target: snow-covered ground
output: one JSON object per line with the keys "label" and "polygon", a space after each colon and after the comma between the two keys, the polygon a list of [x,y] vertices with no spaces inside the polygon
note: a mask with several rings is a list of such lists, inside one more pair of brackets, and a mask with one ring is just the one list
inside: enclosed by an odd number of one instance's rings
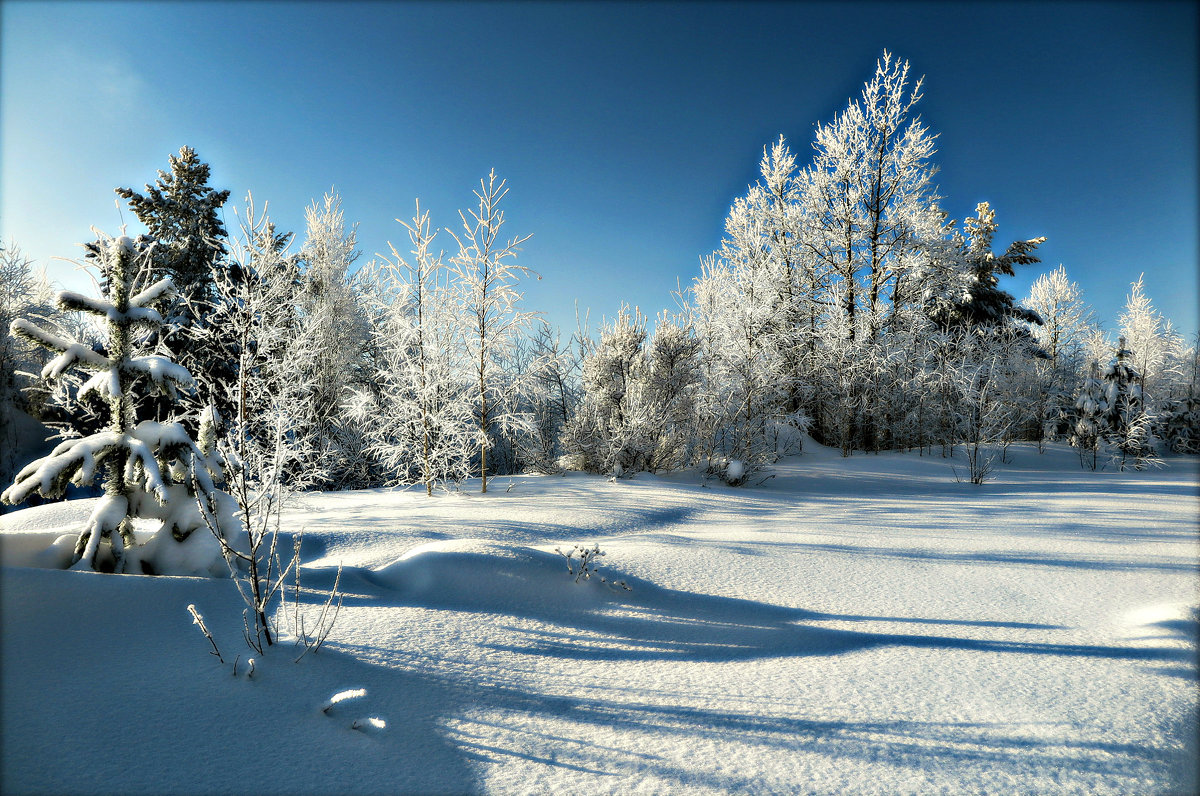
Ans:
{"label": "snow-covered ground", "polygon": [[[488,495],[379,490],[305,496],[286,519],[290,530],[303,530],[304,586],[327,589],[340,561],[345,602],[326,648],[297,662],[292,644],[270,650],[247,679],[239,599],[230,581],[105,575],[34,568],[44,547],[86,518],[91,500],[36,508],[1,516],[3,793],[387,793],[476,791],[502,793],[1184,793],[1196,789],[1198,477],[1196,460],[1171,459],[1165,469],[1139,473],[1082,472],[1072,450],[1020,448],[982,488],[955,482],[949,461],[908,454],[840,456],[822,448],[785,460],[762,485],[733,489],[684,474],[612,482],[585,476],[496,478]],[[601,546],[600,574],[629,582],[631,592],[592,580],[575,584],[555,547]],[[217,661],[186,610],[194,602],[229,662],[240,654],[239,677]],[[314,592],[305,608],[313,617],[321,606]],[[331,697],[353,691],[323,713]]]}

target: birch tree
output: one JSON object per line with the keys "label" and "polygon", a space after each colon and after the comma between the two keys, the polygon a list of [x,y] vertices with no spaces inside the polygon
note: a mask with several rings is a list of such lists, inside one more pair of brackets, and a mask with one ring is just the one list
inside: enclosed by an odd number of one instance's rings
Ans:
{"label": "birch tree", "polygon": [[458,252],[451,258],[450,266],[459,286],[463,330],[476,407],[481,492],[486,493],[489,473],[487,455],[495,425],[504,428],[527,422],[515,409],[516,390],[511,380],[505,378],[504,363],[511,355],[517,337],[535,315],[517,308],[521,298],[516,285],[522,277],[537,276],[531,270],[515,261],[521,245],[532,236],[501,238],[505,220],[501,206],[508,193],[505,180],[498,179],[493,169],[475,192],[477,207],[460,213],[461,229],[450,233],[458,245]]}
{"label": "birch tree", "polygon": [[466,386],[461,380],[461,342],[450,275],[441,252],[433,250],[437,232],[431,228],[429,214],[422,211],[418,202],[415,214],[409,222],[398,220],[407,232],[411,248],[406,256],[389,243],[391,253],[368,269],[366,298],[371,308],[376,363],[367,386],[359,388],[352,403],[352,417],[364,426],[372,455],[384,463],[389,481],[396,484],[423,483],[428,496],[439,482],[458,481],[468,475],[472,451],[478,443],[478,430]]}

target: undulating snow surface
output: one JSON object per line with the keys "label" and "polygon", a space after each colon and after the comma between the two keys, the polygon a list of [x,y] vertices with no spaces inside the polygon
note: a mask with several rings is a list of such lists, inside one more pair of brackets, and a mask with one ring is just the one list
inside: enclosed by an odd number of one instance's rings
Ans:
{"label": "undulating snow surface", "polygon": [[[35,568],[58,560],[44,549],[87,519],[93,500],[35,508],[2,516],[3,793],[320,793],[423,792],[1129,793],[1190,792],[1196,788],[1197,470],[1195,461],[1173,458],[1165,469],[1140,473],[1082,472],[1072,450],[1052,447],[1045,454],[1023,447],[982,488],[954,482],[950,461],[907,454],[841,456],[820,448],[781,463],[767,482],[734,489],[686,474],[611,482],[588,476],[498,478],[487,495],[378,490],[305,496],[286,519],[289,530],[303,530],[305,608],[314,618],[340,561],[345,602],[326,648],[297,662],[291,643],[267,651],[248,679],[240,602],[229,580],[118,576]],[[606,552],[596,577],[576,584],[556,548],[597,543]],[[228,663],[220,665],[187,612],[190,603],[203,615]]]}

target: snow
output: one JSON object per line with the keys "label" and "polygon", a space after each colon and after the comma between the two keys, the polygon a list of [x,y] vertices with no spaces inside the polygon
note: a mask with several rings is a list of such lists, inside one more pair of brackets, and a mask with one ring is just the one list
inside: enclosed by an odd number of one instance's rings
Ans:
{"label": "snow", "polygon": [[160,280],[132,297],[129,302],[132,308],[141,308],[172,295],[175,291],[173,280],[169,277]]}
{"label": "snow", "polygon": [[190,385],[194,383],[193,378],[186,368],[172,362],[169,358],[156,355],[134,357],[121,364],[121,371],[144,375],[157,385],[161,385],[170,382],[182,385]]}
{"label": "snow", "polygon": [[[783,461],[760,487],[732,488],[693,472],[613,481],[588,475],[497,477],[486,496],[469,480],[463,493],[380,490],[304,495],[285,518],[285,531],[303,531],[302,609],[316,616],[340,562],[345,600],[325,647],[299,661],[290,642],[257,656],[249,678],[239,595],[226,579],[102,575],[52,570],[47,546],[82,524],[96,500],[29,508],[0,517],[3,771],[0,789],[6,792],[152,793],[190,791],[284,793],[584,792],[589,793],[1113,793],[1193,792],[1196,786],[1197,462],[1179,457],[1146,472],[1085,472],[1071,448],[1015,446],[993,480],[981,486],[955,482],[949,460],[912,454],[840,455],[806,442],[804,455]],[[574,582],[555,547],[601,546],[600,575],[628,582],[629,592],[592,579]],[[193,603],[228,661],[222,667],[186,610]],[[97,739],[119,737],[126,754]]]}

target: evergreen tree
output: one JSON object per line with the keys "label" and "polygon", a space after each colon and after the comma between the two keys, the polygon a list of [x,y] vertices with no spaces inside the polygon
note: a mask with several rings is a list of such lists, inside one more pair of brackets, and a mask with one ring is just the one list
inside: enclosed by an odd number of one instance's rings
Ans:
{"label": "evergreen tree", "polygon": [[1140,469],[1153,454],[1153,448],[1149,437],[1150,419],[1144,408],[1142,388],[1142,373],[1132,365],[1132,353],[1126,346],[1126,338],[1120,337],[1116,355],[1102,372],[1107,409],[1102,417],[1106,438],[1120,455],[1119,464],[1122,470],[1132,457],[1136,468]]}
{"label": "evergreen tree", "polygon": [[1090,374],[1083,382],[1077,394],[1075,405],[1075,419],[1070,440],[1071,444],[1079,450],[1081,462],[1092,470],[1097,468],[1097,457],[1099,445],[1106,430],[1105,418],[1109,408],[1108,400],[1097,362],[1093,361],[1090,368]]}
{"label": "evergreen tree", "polygon": [[[226,253],[226,230],[219,213],[231,193],[227,190],[215,190],[209,186],[210,166],[201,161],[193,149],[185,146],[175,155],[169,156],[169,172],[160,171],[154,185],[145,185],[146,194],[124,187],[115,189],[146,227],[156,244],[151,260],[153,271],[157,278],[170,278],[175,286],[176,298],[168,308],[165,317],[167,324],[160,332],[164,353],[200,377],[192,408],[214,405],[224,414],[232,408],[222,405],[219,396],[208,393],[207,384],[229,378],[228,360],[207,346],[212,337],[204,334],[205,319],[213,297],[214,269]],[[174,407],[160,403],[145,408],[141,414],[160,419],[172,413]]]}
{"label": "evergreen tree", "polygon": [[[108,428],[86,437],[69,439],[55,448],[51,455],[27,465],[1,497],[6,503],[19,503],[35,492],[45,497],[62,497],[68,484],[87,485],[103,469],[105,492],[77,539],[71,562],[94,570],[101,567],[100,544],[108,542],[116,571],[175,572],[182,574],[215,574],[226,567],[211,535],[193,532],[206,526],[195,498],[197,489],[209,496],[221,515],[230,516],[231,502],[216,494],[211,475],[210,451],[203,453],[179,423],[135,422],[134,411],[139,398],[152,390],[176,400],[179,389],[194,383],[186,369],[159,355],[136,355],[141,343],[164,323],[154,306],[164,304],[174,288],[169,277],[145,286],[147,269],[139,269],[152,255],[153,247],[124,238],[100,241],[97,249],[107,288],[100,300],[65,291],[58,294],[58,306],[65,311],[81,311],[106,319],[108,336],[106,355],[19,318],[11,324],[12,333],[59,354],[42,371],[43,378],[56,378],[72,368],[94,372],[79,394],[98,394],[108,403]],[[133,534],[133,518],[160,519],[160,529],[148,544],[139,547]],[[172,549],[176,543],[189,546],[187,551]],[[232,522],[221,526],[232,533]]]}
{"label": "evergreen tree", "polygon": [[146,195],[129,188],[116,188],[116,193],[128,201],[130,207],[156,242],[153,264],[157,277],[171,277],[179,297],[196,306],[210,297],[213,282],[211,265],[226,253],[226,230],[218,213],[230,196],[230,191],[209,188],[210,166],[199,159],[194,150],[185,146],[175,155],[169,156],[170,174],[160,170],[154,185],[146,184]]}
{"label": "evergreen tree", "polygon": [[977,206],[976,215],[965,220],[966,238],[958,237],[965,281],[961,295],[933,305],[930,309],[932,319],[942,328],[967,327],[1000,327],[1019,321],[1040,325],[1044,322],[1037,312],[1017,304],[1013,296],[999,287],[999,276],[1015,276],[1014,266],[1035,264],[1041,261],[1033,252],[1046,239],[1042,237],[1012,243],[1001,257],[991,251],[996,230],[995,213],[986,201]]}

